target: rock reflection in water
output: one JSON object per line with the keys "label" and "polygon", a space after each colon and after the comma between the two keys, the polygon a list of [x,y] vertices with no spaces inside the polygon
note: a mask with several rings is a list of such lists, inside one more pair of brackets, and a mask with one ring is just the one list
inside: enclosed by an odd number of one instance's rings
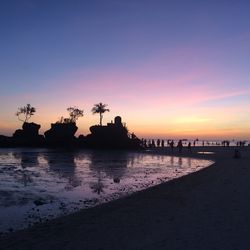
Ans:
{"label": "rock reflection in water", "polygon": [[120,151],[110,152],[105,152],[99,151],[101,152],[92,152],[90,155],[91,162],[89,166],[90,170],[93,172],[93,176],[96,176],[97,181],[90,183],[91,190],[92,189],[95,193],[99,194],[103,192],[104,192],[105,184],[102,182],[104,178],[112,179],[114,183],[119,183],[126,170],[128,162],[128,158],[127,152]]}
{"label": "rock reflection in water", "polygon": [[65,190],[72,190],[76,187],[81,185],[81,180],[77,175],[75,171],[76,167],[75,160],[76,153],[72,152],[64,151],[55,152],[51,151],[53,152],[44,153],[43,156],[46,161],[47,161],[48,165],[48,170],[51,174],[55,174],[55,177],[60,180],[61,179],[67,180],[65,187]]}
{"label": "rock reflection in water", "polygon": [[34,175],[34,171],[30,168],[36,167],[38,164],[38,153],[34,152],[14,152],[13,155],[20,163],[20,168],[14,173],[14,177],[16,180],[18,182],[22,184],[26,187],[27,186],[31,183],[33,182],[33,180],[32,176]]}
{"label": "rock reflection in water", "polygon": [[141,153],[134,153],[122,151],[60,151],[44,149],[0,149],[0,231],[8,231],[11,224],[13,229],[26,227],[33,223],[47,220],[57,216],[73,212],[79,209],[93,206],[97,204],[118,198],[136,191],[141,190],[160,183],[189,173],[208,166],[213,162],[202,160],[198,160],[178,157],[158,155],[152,155]]}

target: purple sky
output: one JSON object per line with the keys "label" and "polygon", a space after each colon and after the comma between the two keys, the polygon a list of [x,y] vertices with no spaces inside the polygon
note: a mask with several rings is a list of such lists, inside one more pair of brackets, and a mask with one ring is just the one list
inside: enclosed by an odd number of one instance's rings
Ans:
{"label": "purple sky", "polygon": [[131,131],[143,137],[160,137],[221,138],[250,139],[250,133],[250,14],[250,1],[165,1],[155,0],[59,1],[38,0],[14,1],[0,2],[1,55],[0,63],[0,134],[11,135],[15,129],[21,126],[14,115],[18,107],[30,103],[38,109],[33,121],[42,124],[41,133],[49,128],[51,122],[55,122],[62,115],[67,116],[66,107],[77,106],[85,110],[85,116],[78,121],[79,133],[87,134],[89,125],[98,123],[98,117],[92,115],[90,111],[94,103],[103,102],[108,104],[111,112],[104,115],[104,123],[110,121],[117,115],[121,115]]}

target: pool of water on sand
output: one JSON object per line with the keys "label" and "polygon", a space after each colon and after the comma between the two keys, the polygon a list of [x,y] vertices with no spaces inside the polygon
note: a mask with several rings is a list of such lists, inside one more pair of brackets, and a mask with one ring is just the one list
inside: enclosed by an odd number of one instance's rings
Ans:
{"label": "pool of water on sand", "polygon": [[63,151],[43,149],[0,149],[0,232],[9,232],[14,230],[23,228],[60,216],[71,213],[80,209],[91,207],[101,203],[107,202],[144,189],[199,170],[212,164],[212,161],[188,158],[150,154],[137,152],[111,151],[89,151],[85,150],[75,151]]}

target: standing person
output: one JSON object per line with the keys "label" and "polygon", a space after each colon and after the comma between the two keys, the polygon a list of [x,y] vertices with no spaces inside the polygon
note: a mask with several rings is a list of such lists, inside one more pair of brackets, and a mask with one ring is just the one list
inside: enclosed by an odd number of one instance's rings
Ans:
{"label": "standing person", "polygon": [[181,140],[180,139],[177,146],[179,150],[179,152],[182,152],[183,145]]}
{"label": "standing person", "polygon": [[157,147],[160,147],[160,139],[157,139]]}
{"label": "standing person", "polygon": [[161,143],[161,147],[164,147],[164,140],[162,139]]}
{"label": "standing person", "polygon": [[136,139],[136,137],[134,133],[132,131],[131,138],[132,139]]}
{"label": "standing person", "polygon": [[173,153],[174,145],[174,141],[172,140],[169,144],[172,151]]}
{"label": "standing person", "polygon": [[188,151],[191,152],[191,142],[189,142],[188,145]]}
{"label": "standing person", "polygon": [[147,148],[147,143],[146,139],[142,139],[142,146],[145,148]]}

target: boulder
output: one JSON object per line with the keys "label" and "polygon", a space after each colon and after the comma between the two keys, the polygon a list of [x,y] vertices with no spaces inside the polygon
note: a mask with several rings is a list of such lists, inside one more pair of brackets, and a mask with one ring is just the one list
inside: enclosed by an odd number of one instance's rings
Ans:
{"label": "boulder", "polygon": [[45,135],[45,139],[47,144],[53,146],[58,146],[63,147],[72,146],[76,144],[76,140],[75,136],[74,136],[78,128],[74,122],[69,122],[71,123],[55,123],[51,124],[51,129],[50,129],[44,133]]}
{"label": "boulder", "polygon": [[39,130],[41,126],[39,124],[33,123],[29,123],[25,122],[22,126],[22,129],[19,129],[14,132],[13,137],[13,142],[15,146],[43,146],[44,141],[44,137],[41,135],[39,135]]}
{"label": "boulder", "polygon": [[5,135],[0,135],[0,147],[11,147],[13,145],[13,141],[12,137],[4,136]]}
{"label": "boulder", "polygon": [[96,126],[91,126],[90,129],[91,134],[87,135],[86,140],[86,142],[89,147],[98,148],[104,148],[121,149],[140,148],[140,140],[136,140],[129,137],[128,132],[126,126],[122,124],[122,120],[120,116],[116,116],[114,120],[116,122],[112,123],[108,123],[106,126],[94,125]]}

